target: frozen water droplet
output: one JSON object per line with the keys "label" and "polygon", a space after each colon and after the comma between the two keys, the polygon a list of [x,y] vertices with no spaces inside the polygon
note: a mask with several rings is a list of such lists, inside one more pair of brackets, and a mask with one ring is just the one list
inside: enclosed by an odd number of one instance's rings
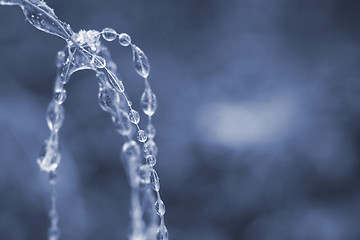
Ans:
{"label": "frozen water droplet", "polygon": [[144,130],[139,130],[137,133],[137,137],[138,141],[144,143],[142,142],[146,142],[147,138],[147,136]]}
{"label": "frozen water droplet", "polygon": [[61,22],[54,13],[54,11],[45,4],[35,4],[31,1],[23,1],[21,6],[23,11],[26,18],[29,22],[31,24],[35,27],[40,30],[60,37],[66,40],[70,39],[73,32],[70,28],[67,28],[65,23]]}
{"label": "frozen water droplet", "polygon": [[60,105],[63,104],[66,99],[67,95],[66,90],[62,88],[61,89],[57,89],[54,94],[54,99],[56,102],[56,103]]}
{"label": "frozen water droplet", "polygon": [[157,193],[160,189],[160,183],[159,178],[157,172],[153,169],[151,169],[150,174],[150,180],[152,184],[152,187]]}
{"label": "frozen water droplet", "polygon": [[138,74],[144,78],[147,78],[149,74],[150,70],[150,66],[147,58],[143,51],[135,45],[132,45],[133,55],[133,60],[135,68]]}
{"label": "frozen water droplet", "polygon": [[104,28],[102,31],[102,37],[107,41],[112,41],[116,39],[117,35],[116,31],[114,29],[110,28]]}
{"label": "frozen water droplet", "polygon": [[156,157],[158,153],[158,149],[156,143],[151,139],[148,140],[148,141],[144,143],[144,153],[145,157],[149,155],[152,155]]}
{"label": "frozen water droplet", "polygon": [[149,165],[145,165],[147,164],[143,165],[142,165],[137,168],[137,174],[141,183],[144,184],[149,184],[150,182],[150,169]]}
{"label": "frozen water droplet", "polygon": [[132,133],[133,127],[133,126],[129,119],[128,114],[124,111],[120,109],[120,110],[117,111],[116,115],[114,115],[112,116],[112,120],[115,125],[116,129],[120,134],[124,136],[128,136]]}
{"label": "frozen water droplet", "polygon": [[117,108],[117,106],[119,103],[119,96],[113,89],[107,88],[100,90],[98,96],[98,101],[100,106],[104,111],[109,112],[116,112]]}
{"label": "frozen water droplet", "polygon": [[114,73],[110,71],[108,71],[109,81],[111,86],[115,88],[114,89],[118,91],[119,92],[124,92],[125,90],[123,83],[118,78],[115,74],[116,73]]}
{"label": "frozen water droplet", "polygon": [[46,117],[48,126],[51,131],[57,132],[61,127],[64,120],[64,109],[62,105],[58,105],[56,102],[52,101],[51,101],[47,109],[47,115]]}
{"label": "frozen water droplet", "polygon": [[152,167],[156,165],[157,160],[155,156],[151,155],[147,155],[149,156],[146,156],[146,163]]}
{"label": "frozen water droplet", "polygon": [[51,171],[50,173],[49,171],[49,183],[52,184],[56,184],[57,182],[57,175],[55,171]]}
{"label": "frozen water droplet", "polygon": [[129,118],[132,123],[137,124],[138,124],[140,120],[140,116],[138,112],[136,110],[132,109],[129,113],[128,116],[129,114]]}
{"label": "frozen water droplet", "polygon": [[142,109],[146,115],[151,116],[154,114],[157,108],[157,102],[156,95],[150,90],[152,89],[145,89],[141,97],[141,103]]}
{"label": "frozen water droplet", "polygon": [[157,236],[157,240],[168,240],[168,231],[165,225],[163,224],[161,224],[158,229],[157,231],[156,238]]}
{"label": "frozen water droplet", "polygon": [[158,199],[155,203],[155,205],[156,211],[159,216],[164,216],[165,212],[165,206],[162,200],[160,199]]}
{"label": "frozen water droplet", "polygon": [[156,134],[156,130],[153,124],[149,123],[147,126],[147,127],[146,131],[149,138],[152,139],[154,138]]}
{"label": "frozen water droplet", "polygon": [[103,57],[99,56],[95,56],[93,60],[94,66],[97,68],[101,69],[106,67],[106,61]]}
{"label": "frozen water droplet", "polygon": [[123,46],[129,46],[131,43],[131,37],[129,35],[125,33],[121,33],[119,36],[119,43]]}
{"label": "frozen water droplet", "polygon": [[140,148],[138,144],[134,141],[129,141],[124,144],[122,148],[122,155],[126,160],[131,161],[135,161],[139,159],[140,155]]}

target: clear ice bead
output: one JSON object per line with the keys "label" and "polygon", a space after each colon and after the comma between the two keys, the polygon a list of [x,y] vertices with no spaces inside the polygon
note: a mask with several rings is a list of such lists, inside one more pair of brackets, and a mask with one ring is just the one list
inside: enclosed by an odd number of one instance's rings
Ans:
{"label": "clear ice bead", "polygon": [[138,141],[143,143],[146,142],[147,138],[147,136],[144,130],[138,130],[137,135],[137,137]]}
{"label": "clear ice bead", "polygon": [[122,148],[122,154],[125,159],[129,161],[135,161],[139,159],[140,155],[140,148],[138,144],[134,141],[129,141],[124,144]]}
{"label": "clear ice bead", "polygon": [[152,89],[145,89],[141,97],[141,103],[142,109],[146,115],[151,116],[154,114],[157,108],[157,102],[156,95],[150,90]]}
{"label": "clear ice bead", "polygon": [[165,206],[162,200],[160,199],[159,199],[155,202],[155,206],[157,214],[161,217],[162,216],[164,216],[165,212]]}
{"label": "clear ice bead", "polygon": [[125,90],[123,83],[118,78],[115,74],[116,73],[114,73],[110,71],[108,71],[109,79],[109,81],[112,87],[113,87],[119,92],[124,92]]}
{"label": "clear ice bead", "polygon": [[114,29],[110,28],[104,28],[102,31],[102,37],[107,41],[112,41],[116,39],[117,35],[116,31]]}
{"label": "clear ice bead", "polygon": [[153,139],[154,138],[156,134],[156,130],[153,124],[149,123],[147,126],[146,131],[147,134],[150,139]]}
{"label": "clear ice bead", "polygon": [[66,90],[62,88],[61,89],[57,89],[54,94],[54,99],[56,102],[56,103],[60,105],[64,103],[66,99],[67,95]]}
{"label": "clear ice bead", "polygon": [[129,118],[132,123],[137,124],[140,122],[140,116],[138,112],[136,110],[132,109],[129,113],[128,116],[129,114]]}
{"label": "clear ice bead", "polygon": [[124,111],[120,109],[120,110],[117,111],[116,115],[114,115],[112,116],[112,120],[115,126],[117,131],[122,135],[124,136],[128,136],[132,133],[133,129],[133,126],[129,119],[128,114]]}
{"label": "clear ice bead", "polygon": [[156,238],[157,236],[157,240],[168,240],[168,231],[165,225],[163,224],[161,224],[158,229],[157,231]]}
{"label": "clear ice bead", "polygon": [[98,101],[100,106],[104,111],[109,112],[116,112],[117,108],[117,106],[119,103],[119,96],[113,89],[107,88],[100,90],[98,96]]}
{"label": "clear ice bead", "polygon": [[149,156],[146,156],[146,163],[152,167],[156,165],[157,160],[155,156],[151,155],[147,155]]}
{"label": "clear ice bead", "polygon": [[48,177],[50,185],[51,183],[52,185],[57,183],[57,175],[55,171],[51,171],[50,173],[49,171],[49,175]]}
{"label": "clear ice bead", "polygon": [[133,55],[133,60],[135,68],[138,74],[144,78],[147,78],[149,74],[150,70],[150,66],[147,58],[143,51],[138,47],[136,45],[132,45]]}
{"label": "clear ice bead", "polygon": [[142,184],[149,184],[150,182],[150,168],[149,166],[145,164],[146,165],[142,165],[137,168],[137,174],[139,179]]}
{"label": "clear ice bead", "polygon": [[45,3],[41,1],[36,2],[40,4],[35,4],[34,1],[23,1],[21,6],[24,14],[29,23],[33,25],[36,28],[40,30],[51,34],[56,35],[68,41],[73,33],[73,32],[66,24],[60,21],[57,17],[52,9],[48,7]]}
{"label": "clear ice bead", "polygon": [[121,33],[119,36],[119,43],[123,46],[129,46],[131,43],[131,37],[129,35],[125,33]]}
{"label": "clear ice bead", "polygon": [[56,132],[60,129],[63,123],[64,119],[64,109],[62,105],[59,105],[53,101],[51,101],[47,109],[47,114],[46,118],[49,129]]}
{"label": "clear ice bead", "polygon": [[103,57],[99,56],[95,56],[93,60],[93,63],[95,67],[101,69],[106,67],[106,61]]}
{"label": "clear ice bead", "polygon": [[159,178],[157,172],[153,169],[151,169],[150,174],[150,180],[152,184],[152,187],[157,193],[160,189],[160,183]]}
{"label": "clear ice bead", "polygon": [[144,143],[144,147],[143,152],[144,150],[144,155],[145,157],[149,155],[152,155],[156,157],[158,153],[158,149],[156,143],[151,139],[148,140],[148,141]]}

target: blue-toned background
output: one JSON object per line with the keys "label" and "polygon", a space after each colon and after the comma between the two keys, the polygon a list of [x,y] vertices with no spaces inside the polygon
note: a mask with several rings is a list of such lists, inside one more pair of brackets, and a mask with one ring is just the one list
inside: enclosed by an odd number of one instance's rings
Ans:
{"label": "blue-toned background", "polygon": [[[195,0],[178,1],[120,0],[91,1],[87,0],[48,0],[59,18],[70,24],[74,30],[111,27],[120,32],[127,32],[148,56],[151,64],[150,82],[158,97],[159,107],[154,119],[158,132],[155,139],[159,147],[157,170],[161,179],[161,193],[167,208],[166,219],[171,239],[242,240],[356,240],[360,239],[360,167],[359,163],[360,125],[360,49],[360,2],[353,0],[239,0],[235,1]],[[64,46],[63,40],[39,31],[26,22],[20,8],[0,6],[0,240],[45,240],[48,223],[47,212],[50,207],[50,189],[45,174],[40,172],[36,162],[41,145],[49,133],[45,119],[45,111],[51,96],[55,71],[54,59],[56,52]],[[93,72],[76,72],[68,86],[68,98],[65,104],[66,117],[61,134],[63,159],[59,168],[58,204],[60,215],[61,239],[76,240],[103,240],[126,239],[129,217],[129,189],[119,156],[123,139],[116,133],[109,117],[97,104],[97,84]],[[139,110],[139,100],[143,87],[143,80],[138,77],[133,69],[130,50],[111,43],[109,47],[116,61],[135,108]]]}

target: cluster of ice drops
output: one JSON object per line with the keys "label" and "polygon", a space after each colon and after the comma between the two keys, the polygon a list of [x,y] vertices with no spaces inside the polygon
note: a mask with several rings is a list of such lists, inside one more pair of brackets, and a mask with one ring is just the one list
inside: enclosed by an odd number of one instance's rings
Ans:
{"label": "cluster of ice drops", "polygon": [[[150,68],[147,57],[141,49],[132,43],[130,36],[125,33],[117,33],[114,29],[106,28],[101,31],[92,30],[75,33],[69,25],[59,20],[52,9],[42,0],[0,0],[0,5],[17,5],[21,7],[28,22],[40,30],[62,38],[67,42],[66,47],[57,53],[56,60],[57,74],[54,87],[53,98],[48,106],[46,120],[51,133],[49,137],[45,142],[40,155],[37,161],[41,169],[49,174],[49,181],[53,188],[52,197],[52,205],[49,215],[51,223],[48,233],[48,240],[57,240],[61,237],[58,225],[59,216],[56,209],[56,187],[57,177],[56,170],[61,160],[61,154],[59,150],[59,131],[64,120],[64,109],[63,104],[66,99],[66,91],[65,87],[73,73],[80,70],[89,69],[94,71],[99,84],[98,100],[102,109],[109,113],[118,133],[126,139],[121,152],[131,188],[131,206],[130,213],[131,221],[130,226],[129,239],[143,240],[158,239],[164,240],[168,239],[168,232],[164,222],[165,206],[160,196],[160,184],[158,175],[154,168],[158,149],[154,140],[156,132],[155,127],[151,124],[151,119],[157,108],[156,96],[153,92],[148,79]],[[134,66],[136,71],[144,80],[145,87],[140,100],[142,109],[148,119],[146,130],[139,129],[140,115],[138,111],[134,109],[126,93],[123,81],[118,77],[116,64],[112,60],[109,52],[100,39],[110,42],[118,41],[120,46],[132,48]]]}

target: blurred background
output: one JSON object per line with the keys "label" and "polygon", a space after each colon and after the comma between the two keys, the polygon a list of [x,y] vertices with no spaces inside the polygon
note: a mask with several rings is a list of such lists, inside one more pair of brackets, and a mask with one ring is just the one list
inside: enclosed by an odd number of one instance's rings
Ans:
{"label": "blurred background", "polygon": [[[100,1],[78,0],[48,0],[48,5],[54,8],[58,17],[71,25],[74,30],[112,28],[131,35],[134,43],[140,46],[148,56],[151,66],[150,82],[158,97],[159,107],[153,119],[157,129],[156,141],[159,148],[157,169],[161,179],[161,194],[167,208],[166,218],[170,239],[245,240],[320,240],[360,240],[360,148],[360,82],[360,49],[360,2],[353,0],[246,0],[222,1],[210,0],[158,1],[104,0]],[[42,144],[49,134],[45,119],[47,105],[51,98],[56,70],[54,60],[57,51],[65,46],[63,40],[39,31],[27,23],[20,8],[0,6],[0,240],[45,239],[49,223],[47,213],[50,207],[50,188],[45,174],[40,172],[36,160]],[[123,140],[116,132],[108,115],[101,110],[97,102],[97,83],[93,72],[84,71],[75,74],[67,86],[66,117],[61,133],[63,158],[59,167],[58,204],[60,215],[61,239],[98,240],[126,239],[129,220],[129,189],[119,156]],[[121,47],[116,43],[108,43],[135,108],[140,110],[139,101],[144,82],[134,71],[130,49]]]}

